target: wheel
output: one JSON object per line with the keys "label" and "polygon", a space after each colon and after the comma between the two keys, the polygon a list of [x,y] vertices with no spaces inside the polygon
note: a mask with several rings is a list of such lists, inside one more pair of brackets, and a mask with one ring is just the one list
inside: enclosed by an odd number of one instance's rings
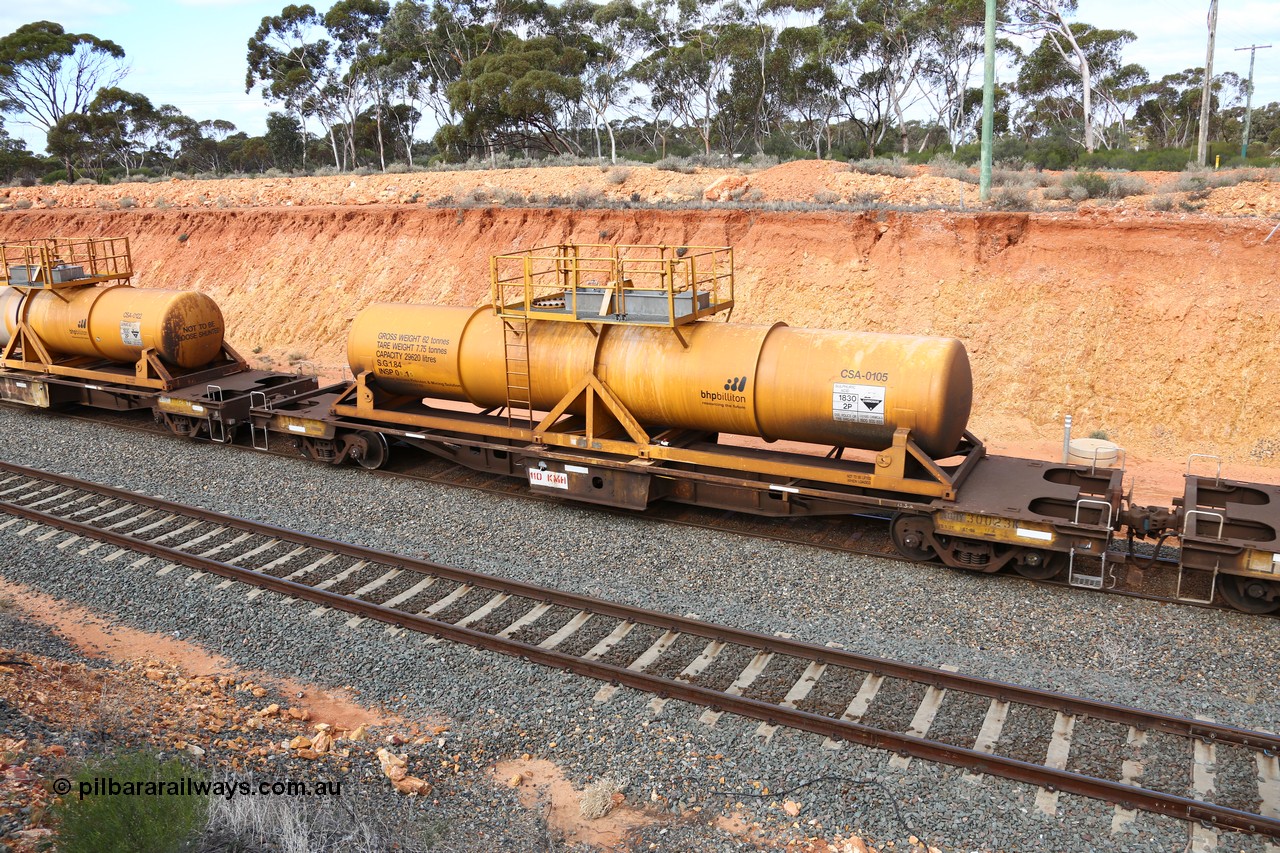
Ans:
{"label": "wheel", "polygon": [[1020,575],[1027,578],[1037,580],[1047,580],[1057,575],[1061,568],[1063,555],[1055,552],[1028,549],[1024,554],[1014,561],[1014,569]]}
{"label": "wheel", "polygon": [[386,461],[389,455],[389,448],[385,437],[382,433],[371,431],[362,431],[356,434],[356,440],[351,447],[350,455],[360,466],[368,470],[375,470],[381,467]]}
{"label": "wheel", "polygon": [[1231,575],[1220,575],[1219,580],[1219,589],[1224,599],[1236,609],[1249,614],[1264,614],[1274,612],[1280,608],[1280,583],[1247,576]]}
{"label": "wheel", "polygon": [[891,538],[899,554],[909,561],[922,562],[934,559],[937,555],[928,542],[927,533],[933,526],[927,517],[909,514],[898,514],[893,519],[891,525]]}

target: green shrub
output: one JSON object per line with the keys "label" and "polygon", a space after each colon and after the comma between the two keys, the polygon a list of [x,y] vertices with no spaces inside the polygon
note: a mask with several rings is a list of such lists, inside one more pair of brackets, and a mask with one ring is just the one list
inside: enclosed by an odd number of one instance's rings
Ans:
{"label": "green shrub", "polygon": [[72,790],[54,810],[59,822],[58,849],[64,853],[104,853],[108,851],[129,851],[135,853],[163,853],[194,848],[208,811],[208,797],[197,795],[136,795],[112,794],[77,796],[82,785],[93,785],[95,779],[110,779],[120,783],[153,783],[179,785],[187,778],[204,780],[205,776],[177,758],[162,762],[151,754],[138,752],[116,756],[87,767],[74,777]]}
{"label": "green shrub", "polygon": [[1038,185],[1037,176],[1043,174],[1031,171],[1003,169],[993,169],[991,179],[993,187],[1029,188]]}
{"label": "green shrub", "polygon": [[1077,172],[1065,177],[1062,184],[1067,190],[1069,197],[1076,201],[1080,201],[1091,198],[1103,198],[1108,196],[1110,191],[1110,184],[1106,178],[1095,172]]}
{"label": "green shrub", "polygon": [[696,170],[696,164],[689,158],[685,158],[668,156],[659,160],[654,163],[655,168],[666,171],[672,171],[684,174],[693,174]]}
{"label": "green shrub", "polygon": [[1130,175],[1119,175],[1108,180],[1108,195],[1112,198],[1124,198],[1132,196],[1148,194],[1151,190],[1150,185],[1144,180],[1138,177]]}
{"label": "green shrub", "polygon": [[1174,185],[1175,191],[1183,192],[1187,192],[1203,190],[1207,188],[1209,179],[1207,173],[1202,171],[1187,172],[1182,175]]}
{"label": "green shrub", "polygon": [[971,170],[968,166],[953,159],[949,155],[940,154],[933,157],[929,163],[929,172],[935,175],[973,184],[979,184],[979,175]]}
{"label": "green shrub", "polygon": [[857,160],[850,163],[850,171],[876,175],[886,175],[896,177],[911,177],[914,173],[914,169],[901,156],[891,158],[878,158]]}
{"label": "green shrub", "polygon": [[1034,209],[1028,192],[1024,188],[1006,187],[997,190],[991,197],[991,205],[994,209],[1010,211],[1028,211]]}
{"label": "green shrub", "polygon": [[765,153],[757,153],[752,156],[746,161],[745,165],[753,170],[764,170],[776,166],[781,162],[779,157],[773,154]]}

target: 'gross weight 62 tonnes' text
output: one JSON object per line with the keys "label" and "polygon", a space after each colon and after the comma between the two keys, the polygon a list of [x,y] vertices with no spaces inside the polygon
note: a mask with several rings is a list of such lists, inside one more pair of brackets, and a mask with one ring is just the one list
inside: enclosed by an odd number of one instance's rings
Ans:
{"label": "'gross weight 62 tonnes' text", "polygon": [[392,376],[410,376],[415,365],[436,363],[439,355],[447,355],[451,339],[415,334],[400,334],[389,332],[378,333],[375,355],[375,366],[380,374]]}

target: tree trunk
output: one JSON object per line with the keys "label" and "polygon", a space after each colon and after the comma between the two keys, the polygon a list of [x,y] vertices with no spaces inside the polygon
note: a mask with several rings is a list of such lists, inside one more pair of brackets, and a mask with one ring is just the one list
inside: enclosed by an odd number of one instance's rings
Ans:
{"label": "tree trunk", "polygon": [[897,120],[900,139],[901,154],[906,155],[910,153],[909,144],[909,136],[905,124],[905,118],[901,106],[900,99],[895,89],[891,91],[890,100]]}
{"label": "tree trunk", "polygon": [[342,167],[341,158],[339,153],[337,139],[332,126],[329,126],[328,132],[335,161],[335,168],[341,171]]}
{"label": "tree trunk", "polygon": [[376,128],[381,169],[385,173],[386,171],[386,165],[383,136],[382,127],[382,109],[380,101],[375,112]]}
{"label": "tree trunk", "polygon": [[617,159],[616,154],[616,138],[610,122],[606,120],[605,125],[610,141],[610,163],[616,163]]}
{"label": "tree trunk", "polygon": [[1091,72],[1087,59],[1082,52],[1078,52],[1080,64],[1083,94],[1084,126],[1084,140],[1086,151],[1090,153],[1094,153],[1095,147],[1094,130],[1092,112]]}
{"label": "tree trunk", "polygon": [[[1092,111],[1091,70],[1086,56],[1069,25],[1059,12],[1060,33],[1069,43],[1077,62],[1077,69],[1081,77],[1082,89],[1082,104],[1084,115],[1084,144],[1087,152],[1092,153],[1095,148]],[[1059,54],[1063,53],[1060,45],[1055,41],[1055,45],[1059,50]]]}
{"label": "tree trunk", "polygon": [[299,120],[298,127],[302,145],[302,149],[301,168],[304,173],[307,167],[307,134],[305,120],[300,112],[298,118]]}

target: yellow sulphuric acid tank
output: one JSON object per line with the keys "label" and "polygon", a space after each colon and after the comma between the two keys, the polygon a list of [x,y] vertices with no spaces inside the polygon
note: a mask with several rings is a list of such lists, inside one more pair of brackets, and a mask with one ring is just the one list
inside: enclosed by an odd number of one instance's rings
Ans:
{"label": "yellow sulphuric acid tank", "polygon": [[[597,325],[598,335],[582,323],[532,320],[529,325],[529,382],[534,409],[550,410],[590,371],[601,379],[641,423],[873,450],[890,447],[896,427],[910,427],[915,443],[936,459],[952,454],[962,439],[972,404],[972,379],[967,351],[957,339],[698,321],[681,327],[688,348],[667,328],[632,325]],[[397,394],[468,402],[483,408],[502,406],[507,402],[503,323],[492,309],[376,303],[356,315],[348,336],[348,359],[354,375],[370,370],[378,386]]]}
{"label": "yellow sulphuric acid tank", "polygon": [[210,297],[196,292],[135,288],[125,285],[32,290],[29,297],[15,287],[0,287],[1,347],[9,342],[25,310],[28,324],[52,354],[87,356],[125,363],[137,361],[144,348],[153,348],[164,362],[187,369],[205,366],[219,354],[223,345],[224,323],[220,309]]}

